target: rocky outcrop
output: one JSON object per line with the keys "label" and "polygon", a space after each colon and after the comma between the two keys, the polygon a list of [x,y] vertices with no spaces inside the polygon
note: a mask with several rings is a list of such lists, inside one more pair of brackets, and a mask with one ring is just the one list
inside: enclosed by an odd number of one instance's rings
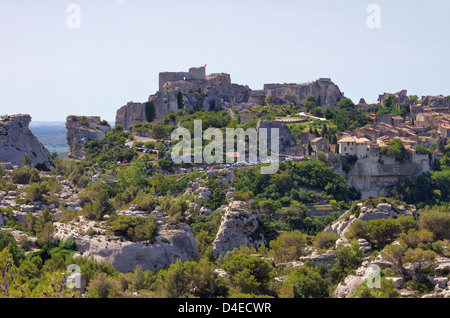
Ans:
{"label": "rocky outcrop", "polygon": [[66,127],[68,131],[66,135],[67,142],[70,148],[68,154],[69,158],[76,159],[84,159],[87,155],[87,149],[88,143],[92,140],[102,140],[106,137],[106,132],[111,129],[110,125],[103,121],[102,122],[100,117],[94,116],[87,117],[85,116],[76,116],[72,115],[67,117],[66,122]]}
{"label": "rocky outcrop", "polygon": [[[70,223],[70,224],[54,222],[58,234],[54,235],[59,239],[65,239],[70,236],[74,236],[76,240],[78,254],[95,260],[112,264],[118,271],[125,272],[133,271],[137,265],[141,265],[144,270],[155,270],[165,268],[179,259],[182,261],[195,260],[198,256],[197,243],[188,225],[184,224],[179,224],[175,226],[168,226],[165,222],[164,218],[158,217],[158,236],[156,236],[154,243],[150,244],[147,242],[135,242],[127,241],[120,237],[112,236],[107,234],[108,228],[103,222],[98,226],[93,222]],[[87,231],[90,227],[98,234],[91,236],[87,235]]]}
{"label": "rocky outcrop", "polygon": [[[389,203],[380,203],[376,206],[364,206],[363,203],[358,203],[357,208],[357,212],[353,212],[350,210],[346,212],[330,225],[324,229],[325,232],[334,232],[343,238],[345,238],[345,233],[349,230],[351,223],[358,219],[365,221],[380,219],[386,219],[390,217],[396,218],[400,215],[408,215],[413,216],[416,220],[418,219],[416,207],[410,206],[406,207],[401,205],[393,205]],[[360,245],[366,243],[360,242]]]}
{"label": "rocky outcrop", "polygon": [[[163,72],[159,74],[159,90],[154,94],[149,96],[148,101],[154,108],[154,114],[153,121],[158,122],[171,111],[175,112],[179,109],[187,109],[192,108],[197,110],[201,109],[209,111],[218,110],[229,103],[233,104],[246,103],[249,98],[251,90],[246,86],[236,84],[232,84],[231,79],[229,74],[221,73],[216,73],[206,76],[204,67],[199,68],[192,68],[187,72]],[[131,102],[117,110],[116,117],[116,124],[121,124],[126,129],[138,122],[148,122],[145,113],[145,103],[138,103]]]}
{"label": "rocky outcrop", "polygon": [[[288,103],[303,104],[307,96],[313,94],[320,106],[334,105],[344,97],[338,86],[329,79],[323,78],[307,84],[266,84],[263,90],[252,90],[247,86],[232,83],[230,75],[225,73],[214,73],[206,76],[204,67],[199,68],[192,68],[187,72],[160,72],[159,77],[159,89],[156,93],[149,96],[148,101],[154,108],[154,116],[150,120],[158,122],[171,111],[175,112],[180,109],[187,109],[192,108],[197,110],[202,109],[208,111],[218,110],[224,107],[246,104],[264,105],[266,96],[272,95],[276,103],[283,104]],[[117,110],[116,124],[121,124],[126,129],[138,122],[148,122],[145,113],[145,103],[137,103],[131,102]]]}
{"label": "rocky outcrop", "polygon": [[285,104],[292,103],[296,105],[300,105],[304,103],[308,95],[313,95],[320,106],[325,106],[334,105],[344,97],[344,94],[340,91],[339,87],[328,78],[322,78],[310,83],[300,84],[264,84],[264,92],[265,96],[272,95],[274,99],[274,104]]}
{"label": "rocky outcrop", "polygon": [[279,137],[279,154],[291,154],[290,150],[296,145],[295,137],[294,136],[289,128],[285,123],[276,121],[259,121],[256,128],[258,131],[258,138],[260,138],[260,129],[266,129],[267,133],[267,150],[273,149],[271,147],[271,143],[272,129],[278,129]]}
{"label": "rocky outcrop", "polygon": [[429,96],[423,96],[420,102],[419,103],[424,106],[446,108],[450,107],[450,100],[447,98],[443,96],[431,96],[427,95]]}
{"label": "rocky outcrop", "polygon": [[334,293],[337,298],[346,298],[351,292],[356,290],[359,285],[368,281],[370,282],[372,276],[376,274],[377,270],[376,266],[369,266],[366,264],[357,269],[355,275],[349,275],[345,278],[343,282],[339,283]]}
{"label": "rocky outcrop", "polygon": [[265,244],[263,235],[257,232],[259,225],[258,219],[256,215],[253,215],[244,209],[245,203],[240,201],[232,201],[227,208],[223,216],[219,230],[213,243],[214,254],[216,258],[220,255],[224,255],[228,252],[243,245],[256,248],[260,247],[264,242]]}
{"label": "rocky outcrop", "polygon": [[389,97],[393,96],[393,100],[394,106],[396,109],[400,109],[400,106],[406,104],[410,104],[409,98],[407,94],[407,90],[403,90],[394,94],[390,93],[385,93],[381,95],[380,94],[378,100],[384,107],[386,102],[386,101]]}
{"label": "rocky outcrop", "polygon": [[124,129],[128,129],[132,126],[139,122],[146,122],[145,115],[145,104],[139,103],[130,102],[124,106],[117,110],[116,115],[115,124],[118,125],[118,124],[122,125]]}
{"label": "rocky outcrop", "polygon": [[418,175],[429,170],[429,166],[421,166],[420,164],[413,162],[408,162],[402,163],[396,162],[392,164],[383,164],[379,162],[373,162],[366,160],[359,160],[353,165],[352,165],[349,173],[340,172],[347,180],[347,185],[357,187],[362,192],[362,198],[365,198],[369,196],[379,196],[381,190],[386,189],[395,185],[400,182]]}
{"label": "rocky outcrop", "polygon": [[26,114],[17,115],[5,116],[0,119],[0,162],[8,162],[14,165],[20,165],[25,154],[28,154],[31,160],[31,164],[35,166],[45,166],[48,170],[51,166],[52,160],[48,151],[44,146],[33,134],[29,128],[29,125],[31,121],[31,116]]}
{"label": "rocky outcrop", "polygon": [[334,250],[329,250],[324,253],[318,253],[314,251],[310,255],[306,256],[300,257],[300,261],[304,263],[308,262],[309,263],[313,266],[322,266],[326,269],[330,266],[334,264]]}

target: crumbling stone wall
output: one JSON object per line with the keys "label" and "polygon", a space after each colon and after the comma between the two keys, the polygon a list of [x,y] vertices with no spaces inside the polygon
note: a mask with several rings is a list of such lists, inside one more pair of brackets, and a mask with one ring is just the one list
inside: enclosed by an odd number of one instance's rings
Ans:
{"label": "crumbling stone wall", "polygon": [[200,67],[198,68],[190,68],[188,72],[163,72],[159,73],[159,91],[162,91],[165,83],[174,81],[191,80],[205,80],[206,74],[205,67]]}

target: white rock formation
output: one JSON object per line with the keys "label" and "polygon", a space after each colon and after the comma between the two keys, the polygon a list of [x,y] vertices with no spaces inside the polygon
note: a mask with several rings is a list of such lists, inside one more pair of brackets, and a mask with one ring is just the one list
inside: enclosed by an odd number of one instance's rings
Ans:
{"label": "white rock formation", "polygon": [[50,168],[51,166],[52,160],[48,151],[44,146],[33,134],[29,128],[29,124],[31,121],[31,116],[26,114],[22,115],[17,115],[5,116],[0,119],[0,162],[8,162],[14,165],[20,165],[26,152],[28,154],[31,160],[31,164],[35,166],[40,164]]}
{"label": "white rock formation", "polygon": [[[155,270],[164,268],[180,259],[183,261],[193,260],[198,258],[197,243],[188,225],[184,224],[179,224],[175,227],[163,226],[158,228],[158,234],[153,244],[142,242],[135,242],[127,241],[122,238],[114,236],[106,235],[107,229],[103,222],[100,227],[96,227],[95,222],[74,223],[68,224],[56,222],[54,224],[57,229],[56,237],[59,239],[65,239],[73,234],[76,240],[78,254],[95,260],[113,264],[116,269],[122,272],[126,272],[133,271],[137,265],[141,265],[145,271],[146,269]],[[86,232],[91,227],[101,235],[88,236]]]}
{"label": "white rock formation", "polygon": [[66,120],[66,127],[68,131],[66,136],[67,142],[70,148],[69,151],[69,157],[76,159],[84,159],[87,154],[86,148],[91,140],[102,140],[106,137],[106,132],[112,128],[108,125],[103,125],[100,117],[96,116],[79,116],[69,115]]}
{"label": "white rock formation", "polygon": [[[417,212],[415,206],[410,206],[407,210],[405,207],[401,206],[392,207],[392,205],[388,203],[379,203],[376,207],[364,206],[360,202],[358,205],[359,211],[359,215],[350,211],[350,210],[346,212],[330,225],[323,231],[328,232],[332,231],[339,235],[343,238],[345,237],[345,233],[349,230],[351,223],[358,219],[365,221],[380,219],[385,219],[391,217],[396,218],[400,215],[412,215],[417,221]],[[395,208],[398,212],[394,211]]]}
{"label": "white rock formation", "polygon": [[365,267],[367,266],[362,266],[356,270],[356,274],[347,276],[343,282],[339,283],[335,291],[335,296],[338,298],[345,298],[353,291],[362,283],[363,283],[374,274],[376,273],[375,267],[371,266]]}
{"label": "white rock formation", "polygon": [[251,236],[259,227],[257,216],[251,214],[244,209],[245,203],[241,201],[233,201],[225,210],[219,230],[215,239],[213,242],[214,253],[216,257],[223,255],[230,251],[243,245],[256,248],[265,243],[264,238],[262,234],[255,238]]}

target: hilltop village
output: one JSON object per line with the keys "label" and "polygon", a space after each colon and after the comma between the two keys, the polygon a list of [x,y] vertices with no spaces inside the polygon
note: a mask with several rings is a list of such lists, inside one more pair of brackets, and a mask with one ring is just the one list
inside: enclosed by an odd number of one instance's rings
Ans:
{"label": "hilltop village", "polygon": [[[207,74],[204,67],[194,67],[185,72],[160,72],[158,91],[142,102],[131,101],[117,110],[115,123],[109,123],[95,114],[80,116],[68,114],[66,122],[69,157],[61,158],[49,153],[28,127],[32,117],[25,114],[3,115],[0,123],[0,297],[168,297],[266,297],[281,298],[450,297],[449,277],[450,269],[450,188],[450,96],[409,96],[406,90],[379,95],[377,103],[367,104],[363,98],[354,104],[329,77],[307,83],[265,84],[262,90],[252,90],[248,86],[233,83],[227,73]],[[279,146],[274,153],[278,169],[271,174],[262,174],[260,168],[274,164],[273,160],[248,160],[253,149],[251,135],[244,137],[245,152],[213,149],[220,162],[174,162],[172,155],[179,140],[172,140],[172,132],[179,127],[187,129],[192,138],[192,152],[210,150],[213,140],[195,137],[195,121],[201,121],[201,133],[216,127],[224,136],[228,129],[254,131],[258,142],[265,138],[270,146],[271,136],[259,133],[264,129],[279,129]],[[74,277],[75,286],[65,284],[67,276]],[[378,288],[365,283],[374,279]],[[76,275],[67,269],[77,265]]]}

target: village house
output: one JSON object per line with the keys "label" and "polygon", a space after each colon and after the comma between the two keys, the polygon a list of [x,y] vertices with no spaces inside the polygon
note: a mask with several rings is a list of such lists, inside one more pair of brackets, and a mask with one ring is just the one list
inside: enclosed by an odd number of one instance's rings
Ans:
{"label": "village house", "polygon": [[392,119],[392,125],[395,127],[400,127],[403,123],[404,121],[402,117],[398,116],[393,116]]}
{"label": "village house", "polygon": [[338,141],[339,147],[339,154],[347,156],[356,156],[358,159],[367,158],[369,157],[370,146],[371,142],[368,138],[360,138],[348,135],[344,137]]}
{"label": "village house", "polygon": [[442,136],[442,137],[449,138],[450,136],[450,125],[441,124],[439,127],[439,131]]}

